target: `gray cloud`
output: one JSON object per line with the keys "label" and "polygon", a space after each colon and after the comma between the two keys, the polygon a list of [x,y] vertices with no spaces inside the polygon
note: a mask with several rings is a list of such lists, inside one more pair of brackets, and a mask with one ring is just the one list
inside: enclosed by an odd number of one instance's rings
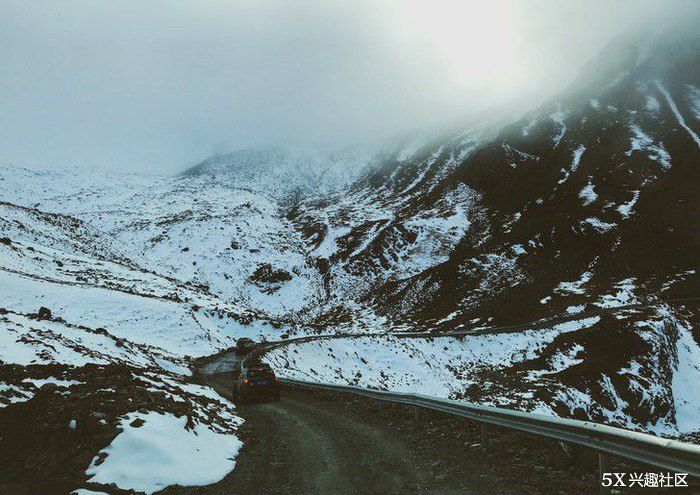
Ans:
{"label": "gray cloud", "polygon": [[533,105],[567,85],[586,62],[614,36],[629,29],[649,25],[698,6],[694,1],[631,0],[570,2],[551,0],[467,2],[398,0],[298,1],[214,1],[180,2],[132,1],[109,2],[4,0],[0,5],[0,161],[39,166],[89,166],[166,171],[180,170],[214,152],[267,144],[342,145],[384,138],[398,132],[427,128],[513,102],[520,107]]}

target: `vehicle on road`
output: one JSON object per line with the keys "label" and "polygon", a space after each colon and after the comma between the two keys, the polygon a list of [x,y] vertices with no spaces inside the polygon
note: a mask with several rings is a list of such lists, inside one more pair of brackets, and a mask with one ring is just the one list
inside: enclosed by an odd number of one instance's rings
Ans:
{"label": "vehicle on road", "polygon": [[245,355],[247,354],[256,347],[256,343],[252,339],[243,337],[237,340],[236,345],[236,354],[241,355]]}
{"label": "vehicle on road", "polygon": [[241,403],[246,403],[254,401],[268,400],[279,401],[280,397],[280,391],[279,380],[269,365],[259,365],[252,368],[242,370],[239,374],[234,384],[234,397]]}

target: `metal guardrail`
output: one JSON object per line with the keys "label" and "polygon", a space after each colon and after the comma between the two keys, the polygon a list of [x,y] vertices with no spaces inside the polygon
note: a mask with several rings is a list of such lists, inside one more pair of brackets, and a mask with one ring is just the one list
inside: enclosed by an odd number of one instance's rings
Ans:
{"label": "metal guardrail", "polygon": [[446,399],[422,395],[378,390],[346,385],[327,384],[288,379],[280,379],[284,384],[307,389],[341,393],[348,393],[394,403],[404,404],[467,418],[482,423],[510,428],[531,434],[547,437],[568,443],[582,445],[607,454],[611,454],[673,471],[687,473],[695,477],[700,477],[700,446],[591,422],[542,415],[478,405]]}
{"label": "metal guardrail", "polygon": [[[423,395],[378,390],[346,385],[328,384],[281,378],[282,383],[294,387],[340,393],[347,393],[383,401],[414,406],[416,419],[423,408],[470,419],[482,424],[482,442],[487,440],[485,425],[495,425],[590,448],[598,452],[600,477],[608,470],[610,454],[676,472],[686,473],[700,479],[700,445],[692,444],[592,422],[548,416],[479,405]],[[353,338],[393,334],[332,334],[300,337],[267,344],[252,351],[241,360],[241,368],[245,368],[264,354],[276,348],[294,343],[300,343],[324,339]],[[601,485],[601,493],[608,493],[607,489]],[[443,336],[433,334],[428,337],[438,338]]]}
{"label": "metal guardrail", "polygon": [[[340,393],[347,393],[383,401],[413,406],[417,419],[422,408],[471,419],[482,425],[482,443],[487,442],[486,425],[495,425],[590,448],[598,452],[599,460],[599,475],[602,482],[604,472],[609,471],[609,454],[672,471],[685,473],[700,479],[700,445],[692,444],[592,422],[541,415],[506,409],[484,406],[424,395],[378,390],[346,385],[328,384],[281,378],[282,383],[294,387]],[[451,334],[413,333],[365,333],[304,336],[266,344],[253,350],[241,360],[240,365],[243,369],[273,349],[291,344],[330,339],[375,336],[438,338],[456,336]],[[601,484],[601,494],[609,493],[609,489]]]}

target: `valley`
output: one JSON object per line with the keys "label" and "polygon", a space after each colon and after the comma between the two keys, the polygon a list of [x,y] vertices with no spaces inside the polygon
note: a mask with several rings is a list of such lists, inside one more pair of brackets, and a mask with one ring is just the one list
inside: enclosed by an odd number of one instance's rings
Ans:
{"label": "valley", "polygon": [[[111,493],[153,493],[174,484],[193,486],[216,484],[235,468],[243,419],[227,394],[193,381],[196,359],[227,351],[242,337],[271,342],[304,336],[344,334],[347,338],[294,342],[264,356],[280,377],[410,392],[552,416],[586,420],[672,438],[693,438],[700,430],[700,281],[698,267],[700,208],[695,193],[700,179],[700,45],[669,35],[642,51],[636,41],[614,43],[564,92],[502,125],[475,126],[418,140],[404,140],[379,150],[349,149],[328,153],[281,149],[254,149],[216,155],[177,175],[30,168],[0,164],[0,428],[34,432],[26,439],[6,435],[0,486],[35,493],[77,489],[85,485]],[[196,441],[212,452],[196,480],[181,476],[182,467],[200,454],[173,458],[149,480],[127,454],[140,448],[157,453]],[[307,405],[291,401],[273,414],[304,416]],[[173,444],[162,444],[148,423],[172,432]],[[57,453],[50,459],[40,453],[46,437]],[[26,487],[22,485],[38,468],[44,473]]]}

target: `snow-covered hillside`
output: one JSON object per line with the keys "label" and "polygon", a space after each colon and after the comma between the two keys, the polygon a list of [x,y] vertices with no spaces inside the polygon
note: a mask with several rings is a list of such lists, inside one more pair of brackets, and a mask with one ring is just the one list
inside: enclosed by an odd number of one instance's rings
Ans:
{"label": "snow-covered hillside", "polygon": [[[15,432],[32,431],[27,438],[3,433],[3,458],[2,480],[27,479],[25,469],[41,458],[42,474],[35,481],[44,493],[66,493],[81,485],[97,489],[106,483],[149,493],[172,484],[206,484],[216,481],[232,470],[240,443],[235,435],[241,422],[232,404],[207,389],[183,383],[180,378],[190,374],[190,359],[232,346],[238,337],[268,338],[290,329],[246,308],[247,300],[234,300],[208,286],[216,277],[199,279],[178,255],[182,249],[176,240],[173,251],[150,239],[157,223],[185,225],[187,204],[197,202],[198,191],[180,188],[172,178],[68,172],[37,172],[9,166],[1,168],[2,202],[0,206],[0,413]],[[224,198],[216,198],[213,190],[200,214],[192,213],[194,224],[225,216],[233,198],[265,205],[259,197],[243,198],[226,189]],[[219,230],[210,225],[213,235],[197,239],[202,252],[212,249]],[[196,246],[186,227],[172,230],[180,241]],[[202,467],[196,476],[183,476],[183,467],[198,462]],[[78,454],[60,464],[66,453],[59,449],[75,444]],[[146,452],[155,464],[135,460],[133,449]],[[264,219],[269,212],[252,209],[251,215]],[[278,235],[274,218],[268,232]],[[169,223],[168,218],[182,213],[182,218]],[[161,438],[162,429],[168,430],[168,438]],[[214,211],[214,205],[220,203],[222,212]],[[169,451],[178,447],[177,459]],[[217,252],[209,257],[215,264]]]}
{"label": "snow-covered hillside", "polygon": [[[321,289],[318,275],[300,245],[299,236],[282,216],[277,202],[263,192],[258,192],[242,187],[232,187],[212,177],[178,177],[120,176],[115,182],[110,174],[91,172],[89,180],[72,171],[56,178],[56,173],[30,172],[14,167],[4,167],[0,188],[1,196],[10,202],[25,206],[30,203],[39,210],[72,216],[101,230],[102,235],[123,248],[133,260],[162,274],[210,291],[218,296],[230,307],[259,309],[273,315],[286,315],[309,307],[318,300]],[[268,280],[264,273],[257,272],[271,260],[275,262],[274,270],[284,271],[284,285]]]}
{"label": "snow-covered hillside", "polygon": [[[700,42],[681,41],[674,33],[643,46],[634,40],[611,45],[570,88],[523,117],[501,127],[485,126],[385,148],[382,152],[350,150],[332,154],[273,150],[248,150],[213,157],[183,173],[171,176],[80,170],[32,170],[6,164],[0,165],[0,404],[36,415],[43,401],[87,415],[91,405],[72,396],[75,381],[111,390],[107,371],[120,369],[131,400],[144,407],[115,410],[107,423],[124,429],[122,440],[106,435],[93,448],[108,454],[122,445],[142,442],[141,434],[157,427],[177,430],[181,442],[235,433],[238,423],[230,403],[217,426],[202,426],[201,399],[189,399],[187,412],[169,400],[180,391],[164,390],[158,408],[145,407],[144,373],[163,384],[182,379],[192,358],[229,348],[241,336],[270,339],[318,332],[407,330],[472,332],[463,338],[438,337],[433,340],[378,338],[291,345],[268,356],[272,363],[289,376],[419,391],[473,401],[600,421],[669,435],[700,430],[698,268],[700,210],[695,199],[700,176]],[[102,464],[91,459],[81,468],[105,483],[133,467],[116,456]],[[127,480],[122,487],[149,490],[155,486]],[[129,427],[136,419],[152,423],[143,430]],[[181,425],[184,413],[200,423]],[[216,473],[232,466],[220,458]]]}
{"label": "snow-covered hillside", "polygon": [[[535,335],[504,363],[492,363],[489,347],[479,354],[479,336],[431,350],[431,359],[404,362],[405,348],[364,341],[367,374],[356,366],[357,355],[329,345],[331,356],[308,343],[275,352],[274,362],[291,375],[381,386],[420,387],[423,391],[526,409],[543,408],[563,416],[586,418],[668,434],[697,430],[700,407],[698,380],[700,280],[697,273],[698,239],[695,226],[700,222],[694,188],[700,181],[700,120],[695,110],[700,79],[700,39],[675,32],[645,44],[635,40],[613,43],[566,91],[497,132],[470,132],[462,138],[431,143],[396,155],[358,180],[343,198],[328,203],[303,203],[293,216],[316,247],[331,247],[326,285],[342,294],[359,286],[360,299],[396,328],[470,331],[512,325],[524,332],[522,323],[557,317],[562,320],[594,314],[605,318],[593,325],[564,333],[530,356],[538,341]],[[428,379],[420,385],[411,377],[417,366]],[[415,231],[417,221],[429,230]],[[626,311],[602,312],[614,308],[630,308]]]}
{"label": "snow-covered hillside", "polygon": [[[402,336],[362,337],[293,343],[273,350],[264,357],[284,377],[315,382],[345,384],[430,395],[531,412],[593,421],[672,437],[700,431],[700,349],[694,341],[687,322],[674,322],[665,308],[646,315],[636,310],[622,310],[612,318],[590,316],[534,330],[485,333],[462,337],[411,338]],[[618,348],[601,348],[598,333],[612,332],[618,340]]]}

